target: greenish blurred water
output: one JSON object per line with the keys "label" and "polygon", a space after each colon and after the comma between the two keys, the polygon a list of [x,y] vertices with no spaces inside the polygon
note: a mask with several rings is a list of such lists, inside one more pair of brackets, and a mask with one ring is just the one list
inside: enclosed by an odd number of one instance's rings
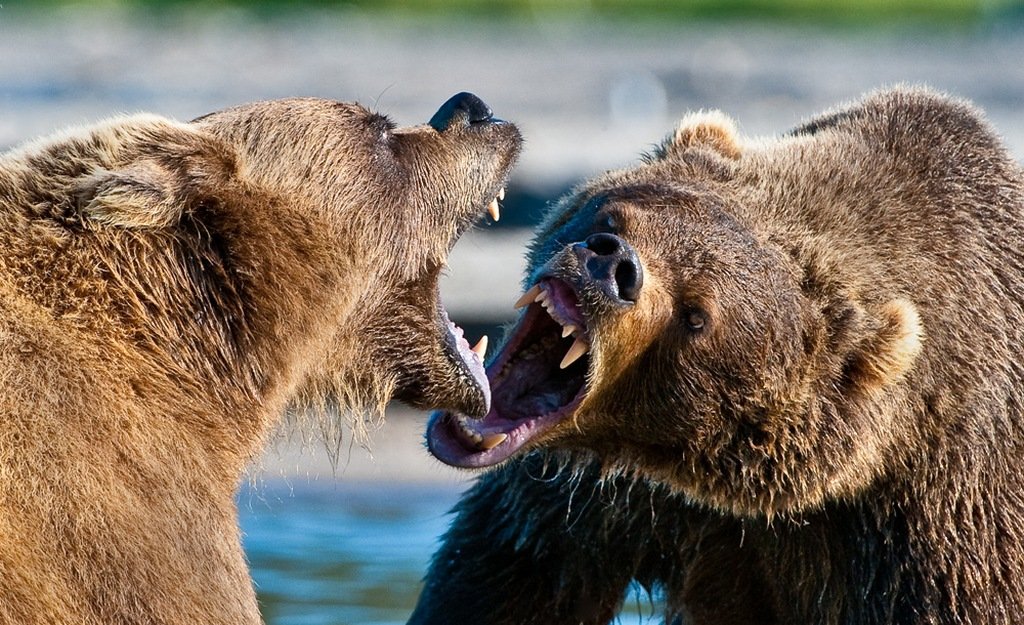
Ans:
{"label": "greenish blurred water", "polygon": [[[243,489],[239,499],[240,523],[263,614],[268,625],[395,625],[404,623],[413,609],[430,556],[450,519],[447,512],[459,497],[460,487],[444,485],[413,485],[390,483],[350,483],[343,480],[291,486],[279,483],[263,484]],[[627,601],[621,624],[657,623],[649,599],[642,593],[633,591]]]}

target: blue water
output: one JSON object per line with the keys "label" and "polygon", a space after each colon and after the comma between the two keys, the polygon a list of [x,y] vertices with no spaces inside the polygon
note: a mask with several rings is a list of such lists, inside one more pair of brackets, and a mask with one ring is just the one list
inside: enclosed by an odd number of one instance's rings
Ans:
{"label": "blue water", "polygon": [[[428,561],[450,519],[447,513],[459,496],[461,487],[353,483],[344,480],[296,484],[268,483],[244,488],[239,498],[240,521],[263,615],[268,625],[396,625],[405,623],[415,604]],[[660,622],[651,616],[650,601],[635,591],[626,603],[627,612],[619,620],[624,625]]]}
{"label": "blue water", "polygon": [[455,487],[355,484],[343,481],[302,485],[291,489],[284,484],[262,485],[243,490],[239,500],[240,518],[246,548],[265,620],[271,625],[403,624],[413,608],[430,555],[448,522],[446,513],[460,493]]}

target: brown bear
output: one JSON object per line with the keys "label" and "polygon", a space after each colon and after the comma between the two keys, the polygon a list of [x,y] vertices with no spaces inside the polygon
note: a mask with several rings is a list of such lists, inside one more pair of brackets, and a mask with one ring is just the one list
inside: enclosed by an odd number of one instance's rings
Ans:
{"label": "brown bear", "polygon": [[632,579],[662,596],[666,624],[998,624],[1015,622],[1024,611],[1024,433],[1024,174],[978,111],[966,104],[920,88],[897,88],[821,116],[774,140],[744,140],[721,113],[693,115],[639,166],[585,183],[554,207],[532,245],[523,314],[488,367],[493,404],[482,420],[448,410],[432,417],[427,444],[439,459],[463,468],[504,464],[481,478],[464,498],[432,566],[412,623],[594,624],[612,620]]}
{"label": "brown bear", "polygon": [[50,137],[0,155],[0,565],[0,624],[258,624],[260,617],[239,538],[233,497],[246,466],[286,408],[307,405],[374,410],[393,396],[419,407],[438,406],[483,415],[489,401],[481,364],[439,304],[437,282],[451,245],[501,194],[522,142],[515,126],[493,118],[485,103],[469,93],[449,100],[427,124],[403,129],[359,105],[315,99],[291,99],[238,106],[184,124],[148,114],[124,117]]}

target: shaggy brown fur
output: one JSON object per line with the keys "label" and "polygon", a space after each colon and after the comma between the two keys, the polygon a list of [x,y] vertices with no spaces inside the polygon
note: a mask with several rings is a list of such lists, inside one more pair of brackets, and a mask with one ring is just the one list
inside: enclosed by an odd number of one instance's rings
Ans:
{"label": "shaggy brown fur", "polygon": [[41,140],[0,157],[0,624],[257,623],[260,618],[239,539],[233,498],[244,469],[291,400],[371,407],[395,395],[419,406],[448,405],[477,413],[486,409],[486,393],[473,382],[439,311],[436,278],[455,239],[499,191],[520,146],[513,125],[456,118],[443,132],[426,125],[397,131],[388,120],[358,106],[306,98],[244,105],[187,124],[147,115],[120,118]]}
{"label": "shaggy brown fur", "polygon": [[[641,166],[604,176],[579,188],[556,207],[535,240],[528,287],[539,281],[554,317],[579,316],[591,352],[568,369],[556,369],[570,339],[556,341],[561,325],[532,303],[491,366],[492,411],[479,422],[441,414],[432,420],[430,446],[443,460],[466,467],[499,463],[522,449],[544,447],[485,476],[459,506],[461,511],[434,562],[413,623],[605,623],[614,615],[631,578],[664,591],[669,624],[996,624],[1014,622],[1024,610],[1024,367],[1019,354],[1024,345],[1024,174],[972,106],[923,90],[903,89],[872,95],[858,104],[826,114],[774,141],[744,141],[720,115],[693,117]],[[614,285],[598,271],[611,257],[613,234],[640,259],[643,281],[637,297],[633,272],[616,270]],[[464,431],[509,437],[488,451],[472,445]]]}

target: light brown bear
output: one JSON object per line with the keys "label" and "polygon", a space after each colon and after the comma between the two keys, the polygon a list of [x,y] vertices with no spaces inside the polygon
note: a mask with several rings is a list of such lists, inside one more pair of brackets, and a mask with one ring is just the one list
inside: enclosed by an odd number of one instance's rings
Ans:
{"label": "light brown bear", "polygon": [[427,124],[403,129],[357,105],[308,98],[264,102],[232,108],[184,124],[148,114],[119,118],[34,142],[0,157],[0,624],[252,624],[261,621],[240,543],[233,498],[245,467],[291,402],[370,410],[395,397],[417,406],[442,406],[479,414],[487,412],[488,396],[481,365],[440,307],[436,283],[452,244],[500,194],[521,145],[516,127],[493,118],[485,104],[470,94],[457,94]]}
{"label": "light brown bear", "polygon": [[619,608],[631,579],[663,595],[666,624],[995,625],[1019,621],[1024,606],[1024,173],[974,107],[925,90],[897,88],[822,116],[775,140],[745,140],[721,114],[694,115],[640,166],[601,177],[580,187],[554,208],[533,244],[524,312],[488,368],[492,397],[490,414],[479,420],[445,411],[432,419],[428,440],[434,454],[451,465],[503,467],[484,476],[459,505],[460,512],[433,563],[413,623],[607,624]]}

